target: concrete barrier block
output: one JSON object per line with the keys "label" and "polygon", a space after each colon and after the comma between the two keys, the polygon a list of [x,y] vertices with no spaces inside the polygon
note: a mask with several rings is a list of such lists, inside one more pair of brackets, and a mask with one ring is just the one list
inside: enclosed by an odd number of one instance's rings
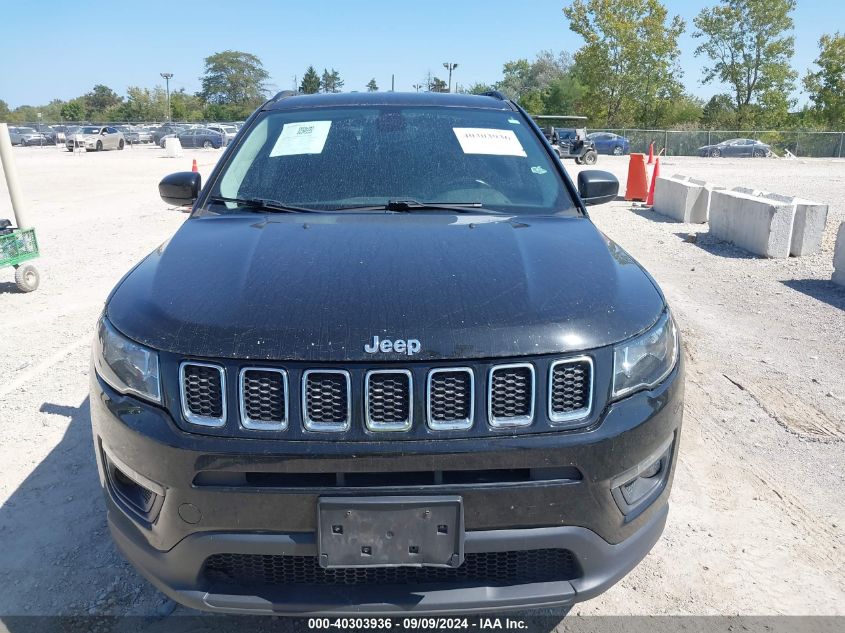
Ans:
{"label": "concrete barrier block", "polygon": [[653,211],[680,222],[688,223],[693,221],[693,212],[699,197],[703,190],[702,186],[690,183],[690,181],[659,177],[655,185],[655,193]]}
{"label": "concrete barrier block", "polygon": [[710,214],[710,233],[719,239],[730,242],[754,254],[772,258],[785,258],[789,256],[795,215],[795,206],[788,203],[750,195],[736,191],[714,190],[711,195]]}
{"label": "concrete barrier block", "polygon": [[696,223],[706,223],[709,219],[709,211],[711,202],[712,192],[716,190],[724,190],[725,187],[714,185],[700,179],[690,178],[689,182],[703,187],[703,190],[698,197],[691,214],[691,222]]}
{"label": "concrete barrier block", "polygon": [[755,196],[759,196],[762,192],[753,188],[747,187],[740,186],[732,188],[732,191],[748,195]]}
{"label": "concrete barrier block", "polygon": [[820,250],[828,212],[828,205],[804,199],[773,193],[766,193],[765,197],[774,200],[795,205],[795,218],[790,252],[791,256],[801,256],[814,254]]}
{"label": "concrete barrier block", "polygon": [[833,282],[841,286],[845,287],[845,222],[842,222],[839,227],[834,250],[834,256],[833,260],[834,266],[834,271],[832,277]]}
{"label": "concrete barrier block", "polygon": [[689,180],[690,178],[691,177],[685,175],[679,174],[675,174],[670,178],[677,180]]}

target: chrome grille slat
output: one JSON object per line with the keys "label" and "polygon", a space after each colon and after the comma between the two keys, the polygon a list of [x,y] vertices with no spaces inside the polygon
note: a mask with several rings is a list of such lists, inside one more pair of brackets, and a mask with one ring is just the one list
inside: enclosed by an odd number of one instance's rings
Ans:
{"label": "chrome grille slat", "polygon": [[427,397],[428,425],[432,430],[463,430],[468,429],[472,426],[474,419],[474,403],[475,397],[474,374],[472,369],[465,367],[432,369],[428,374]]}
{"label": "chrome grille slat", "polygon": [[280,369],[261,367],[248,367],[241,369],[239,376],[239,388],[241,424],[244,428],[254,430],[283,430],[287,428],[288,424],[289,396],[287,372]]}
{"label": "chrome grille slat", "polygon": [[351,420],[351,388],[350,373],[344,370],[307,370],[303,373],[302,384],[303,423],[306,429],[314,431],[320,431],[341,432],[349,429]]}
{"label": "chrome grille slat", "polygon": [[411,372],[407,370],[372,370],[367,372],[365,380],[365,423],[367,428],[372,431],[402,431],[410,429],[412,424],[413,400],[413,380]]}
{"label": "chrome grille slat", "polygon": [[223,426],[226,421],[226,389],[225,372],[222,366],[211,364],[191,361],[187,361],[180,364],[180,390],[182,411],[185,418],[190,423],[203,426],[218,427]]}
{"label": "chrome grille slat", "polygon": [[488,417],[490,425],[494,427],[519,427],[532,425],[534,415],[535,393],[535,371],[532,363],[513,363],[493,366],[490,370],[488,384]]}
{"label": "chrome grille slat", "polygon": [[583,420],[589,417],[592,407],[594,371],[592,358],[586,356],[555,361],[550,367],[549,374],[549,419],[552,424],[559,426],[577,426],[577,421]]}

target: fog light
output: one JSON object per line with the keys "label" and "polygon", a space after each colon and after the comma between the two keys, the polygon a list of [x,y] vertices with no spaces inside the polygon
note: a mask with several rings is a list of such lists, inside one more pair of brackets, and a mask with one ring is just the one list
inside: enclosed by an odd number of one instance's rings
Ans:
{"label": "fog light", "polygon": [[654,462],[653,464],[640,474],[640,478],[651,478],[655,476],[661,472],[663,463],[663,458]]}
{"label": "fog light", "polygon": [[653,453],[633,468],[626,471],[618,476],[611,482],[612,494],[621,511],[626,515],[632,515],[643,509],[659,496],[665,485],[672,453],[673,438],[669,438]]}
{"label": "fog light", "polygon": [[659,484],[661,479],[658,475],[663,471],[663,457],[661,457],[638,476],[631,480],[621,486],[621,492],[627,504],[631,506],[636,505],[638,501],[642,500],[651,490]]}

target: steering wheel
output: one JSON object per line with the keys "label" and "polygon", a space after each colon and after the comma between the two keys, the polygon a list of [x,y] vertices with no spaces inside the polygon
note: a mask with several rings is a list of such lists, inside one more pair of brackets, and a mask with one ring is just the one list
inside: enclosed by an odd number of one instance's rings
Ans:
{"label": "steering wheel", "polygon": [[454,190],[469,189],[477,189],[480,185],[489,189],[493,189],[491,185],[485,181],[467,176],[460,177],[457,177],[442,184],[438,190],[440,193]]}
{"label": "steering wheel", "polygon": [[445,202],[449,202],[449,196],[445,195],[450,192],[459,191],[468,191],[481,189],[481,194],[477,197],[473,196],[472,199],[456,200],[454,202],[481,202],[485,204],[511,204],[510,198],[487,182],[467,176],[457,177],[442,184],[434,195],[433,199]]}

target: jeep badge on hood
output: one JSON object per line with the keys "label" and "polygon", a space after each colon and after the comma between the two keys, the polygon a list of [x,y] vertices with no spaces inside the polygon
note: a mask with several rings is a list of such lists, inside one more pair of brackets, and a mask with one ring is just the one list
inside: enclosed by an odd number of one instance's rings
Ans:
{"label": "jeep badge on hood", "polygon": [[394,340],[386,339],[380,340],[378,336],[373,336],[372,342],[364,346],[364,351],[369,354],[374,354],[379,352],[388,353],[393,352],[400,353],[404,353],[411,356],[419,352],[421,348],[420,340],[414,339],[400,339]]}

